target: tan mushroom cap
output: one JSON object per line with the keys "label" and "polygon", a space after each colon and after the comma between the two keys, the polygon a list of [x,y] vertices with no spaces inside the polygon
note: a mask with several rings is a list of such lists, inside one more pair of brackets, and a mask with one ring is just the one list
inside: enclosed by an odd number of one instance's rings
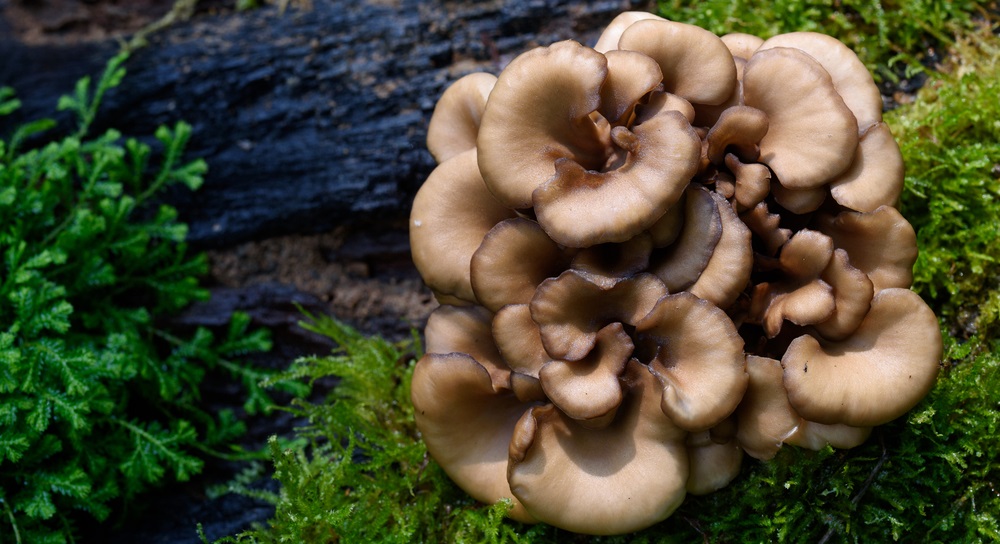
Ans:
{"label": "tan mushroom cap", "polygon": [[511,371],[502,358],[493,340],[491,329],[493,316],[485,309],[479,306],[466,306],[460,307],[444,305],[437,308],[430,316],[425,330],[426,342],[426,353],[431,354],[446,354],[456,352],[468,354],[472,357],[489,372],[496,390],[508,388]]}
{"label": "tan mushroom cap", "polygon": [[634,345],[621,323],[612,323],[597,332],[595,348],[580,361],[553,360],[544,364],[539,373],[542,388],[551,402],[567,416],[593,428],[604,428],[610,423],[623,399],[623,393],[619,379],[632,355]]}
{"label": "tan mushroom cap", "polygon": [[648,231],[654,248],[662,248],[673,244],[678,238],[682,230],[684,224],[685,216],[684,210],[685,206],[685,199],[682,195],[682,199],[666,211],[664,215],[653,224]]}
{"label": "tan mushroom cap", "polygon": [[751,232],[762,240],[769,255],[774,256],[779,250],[790,238],[792,234],[790,229],[780,227],[781,217],[777,214],[771,214],[766,203],[761,201],[752,209],[739,215],[741,219]]}
{"label": "tan mushroom cap", "polygon": [[727,46],[734,58],[748,60],[752,55],[764,42],[762,38],[749,34],[736,32],[724,35],[720,37],[721,41]]}
{"label": "tan mushroom cap", "polygon": [[903,188],[904,176],[904,165],[899,147],[892,135],[888,125],[880,122],[867,128],[862,134],[854,161],[849,169],[831,183],[831,194],[838,203],[856,211],[870,212],[882,205],[895,206]]}
{"label": "tan mushroom cap", "polygon": [[718,105],[730,98],[736,84],[736,67],[732,55],[726,45],[713,33],[696,26],[665,20],[642,20],[629,25],[622,34],[618,44],[620,49],[640,52],[654,59],[661,67],[665,90],[695,104]]}
{"label": "tan mushroom cap", "polygon": [[612,128],[611,135],[615,145],[629,153],[621,166],[605,172],[590,170],[572,159],[560,159],[555,162],[555,175],[533,192],[532,201],[539,224],[554,241],[568,247],[586,247],[607,242],[623,242],[649,228],[679,199],[692,176],[696,173],[700,151],[700,140],[683,115],[675,111],[661,111],[658,115],[629,129],[621,126]]}
{"label": "tan mushroom cap", "polygon": [[688,290],[693,294],[712,303],[721,308],[728,308],[734,303],[749,281],[752,270],[753,256],[750,230],[742,223],[730,204],[718,194],[710,193],[719,210],[723,226],[722,233],[711,257],[699,278]]}
{"label": "tan mushroom cap", "polygon": [[636,332],[642,340],[650,340],[658,346],[657,354],[649,366],[663,386],[661,409],[679,427],[694,432],[705,430],[719,424],[734,411],[747,386],[743,347],[744,343],[729,317],[717,307],[686,292],[661,297],[655,306],[636,326]]}
{"label": "tan mushroom cap", "polygon": [[766,198],[770,191],[771,181],[770,169],[765,165],[757,163],[742,163],[736,155],[730,153],[725,156],[725,164],[735,176],[735,197],[737,210],[741,211],[754,208]]}
{"label": "tan mushroom cap", "polygon": [[707,158],[715,165],[723,164],[727,151],[730,146],[734,147],[737,155],[745,160],[755,160],[758,154],[757,145],[768,131],[768,119],[763,111],[747,106],[733,106],[723,111],[718,120],[709,131],[706,138],[708,143]]}
{"label": "tan mushroom cap", "polygon": [[475,149],[471,149],[447,160],[435,169],[417,192],[410,215],[409,234],[413,261],[425,282],[434,292],[438,300],[444,304],[467,304],[476,302],[470,279],[470,263],[473,255],[485,236],[498,222],[515,216],[514,212],[500,204],[486,188],[478,169]]}
{"label": "tan mushroom cap", "polygon": [[808,189],[790,189],[784,186],[776,179],[771,179],[770,189],[776,203],[786,210],[792,213],[801,215],[813,212],[817,210],[821,207],[827,196],[828,190],[826,186],[815,187]]}
{"label": "tan mushroom cap", "polygon": [[504,307],[497,311],[493,318],[492,333],[497,349],[509,367],[514,371],[537,379],[542,365],[552,359],[545,351],[542,342],[538,326],[531,318],[530,308],[528,304],[513,304]]}
{"label": "tan mushroom cap", "polygon": [[694,106],[688,101],[676,95],[670,93],[659,91],[653,91],[646,102],[637,106],[636,113],[635,123],[640,124],[651,119],[662,111],[676,111],[681,113],[689,123],[694,123],[696,114]]}
{"label": "tan mushroom cap", "polygon": [[826,425],[805,420],[792,408],[782,383],[783,373],[780,362],[774,359],[749,355],[747,359],[747,371],[749,375],[749,386],[736,412],[738,422],[737,441],[750,456],[762,460],[772,459],[784,443],[816,450],[822,449],[828,444],[837,448],[850,448],[862,444],[871,432],[869,427],[852,427],[842,424]]}
{"label": "tan mushroom cap", "polygon": [[448,87],[437,102],[428,126],[427,139],[428,150],[439,164],[460,153],[476,147],[476,142],[482,116],[489,95],[497,79],[494,75],[486,73],[473,73],[462,77]]}
{"label": "tan mushroom cap", "polygon": [[488,371],[467,354],[453,353],[448,355],[432,354],[423,356],[415,367],[412,380],[411,393],[416,424],[431,456],[437,461],[453,481],[477,500],[490,505],[504,498],[513,500],[514,506],[508,515],[518,521],[535,522],[511,491],[507,478],[509,444],[518,420],[532,404],[520,402],[510,391],[494,391]]}
{"label": "tan mushroom cap", "polygon": [[604,164],[609,148],[608,136],[590,115],[600,106],[600,89],[607,76],[607,62],[605,56],[574,41],[562,41],[549,46],[533,49],[516,57],[500,74],[483,113],[477,144],[479,151],[479,166],[488,188],[506,206],[516,209],[530,208],[532,192],[554,174],[556,159],[569,159],[587,168],[598,168]]}
{"label": "tan mushroom cap", "polygon": [[[723,443],[717,443],[711,440],[702,440],[711,432],[703,431],[692,435],[688,440],[689,476],[686,486],[687,492],[693,495],[705,495],[719,490],[726,486],[739,475],[743,457],[743,450],[735,439],[731,439]],[[698,444],[692,444],[692,437],[697,437]]]}
{"label": "tan mushroom cap", "polygon": [[656,258],[650,270],[662,280],[670,292],[678,292],[686,289],[695,283],[707,266],[722,235],[723,228],[720,209],[706,188],[693,184],[685,192],[683,219],[683,227],[675,242],[661,255]]}
{"label": "tan mushroom cap", "polygon": [[744,69],[743,89],[745,105],[764,111],[769,121],[769,129],[760,143],[760,160],[771,168],[782,185],[791,189],[810,189],[818,187],[834,179],[851,165],[858,142],[858,130],[857,121],[836,90],[828,73],[812,57],[796,49],[776,48],[756,51]]}
{"label": "tan mushroom cap", "polygon": [[942,340],[936,317],[919,296],[907,289],[889,288],[878,292],[872,300],[871,309],[854,334],[840,342],[819,340],[807,335],[792,340],[781,361],[784,372],[784,384],[793,408],[806,419],[823,423],[842,423],[857,427],[880,425],[898,417],[914,406],[932,387],[938,372],[942,351]]}
{"label": "tan mushroom cap", "polygon": [[[570,267],[587,273],[596,277],[603,276],[612,281],[634,275],[647,269],[653,247],[653,237],[648,233],[642,233],[620,244],[603,244],[580,250],[572,260]],[[553,276],[558,274],[549,274]]]}
{"label": "tan mushroom cap", "polygon": [[857,120],[858,127],[863,128],[881,121],[883,104],[880,92],[867,68],[850,48],[840,41],[830,36],[813,32],[794,32],[773,36],[758,47],[760,51],[776,48],[793,48],[803,51],[817,61],[830,75],[835,88]]}
{"label": "tan mushroom cap", "polygon": [[497,223],[484,237],[480,246],[473,254],[470,261],[470,278],[472,289],[479,303],[494,312],[508,304],[526,304],[530,301],[538,284],[545,279],[557,275],[568,267],[571,256],[548,237],[536,222],[522,218],[512,218]]}
{"label": "tan mushroom cap", "polygon": [[750,314],[753,319],[762,314],[761,322],[768,338],[773,338],[780,334],[783,322],[787,320],[798,325],[813,325],[830,319],[836,309],[832,286],[819,279],[804,284],[762,283],[756,286],[752,298]]}
{"label": "tan mushroom cap", "polygon": [[612,20],[602,33],[594,46],[595,50],[601,53],[606,53],[610,51],[618,49],[618,42],[624,30],[636,22],[649,19],[656,20],[664,20],[664,19],[652,13],[637,11],[627,11],[621,13]]}
{"label": "tan mushroom cap", "polygon": [[834,242],[830,237],[818,231],[807,229],[802,229],[794,234],[788,242],[782,247],[779,257],[779,262],[782,269],[791,279],[806,281],[818,278],[827,267],[834,254]]}
{"label": "tan mushroom cap", "polygon": [[613,422],[603,429],[590,429],[567,417],[551,405],[532,409],[520,420],[511,442],[508,475],[511,490],[532,515],[540,521],[574,532],[597,535],[623,534],[645,528],[668,517],[683,502],[688,474],[688,464],[683,432],[658,410],[659,385],[644,365],[633,360],[629,363],[622,379],[626,395]]}
{"label": "tan mushroom cap", "polygon": [[547,353],[554,359],[578,361],[584,357],[594,348],[597,332],[608,324],[616,322],[633,325],[649,312],[660,298],[667,293],[667,289],[659,279],[649,273],[639,274],[610,284],[602,279],[595,279],[586,273],[569,269],[557,278],[550,278],[540,284],[530,304],[531,317],[539,326],[541,339]]}
{"label": "tan mushroom cap", "polygon": [[659,66],[654,60],[638,52],[614,50],[606,53],[608,73],[600,92],[601,99],[599,113],[613,125],[624,125],[628,123],[639,101],[660,84],[662,77]]}
{"label": "tan mushroom cap", "polygon": [[821,336],[828,340],[843,340],[855,331],[869,311],[871,301],[874,295],[874,286],[870,279],[863,272],[851,265],[846,251],[839,248],[834,251],[833,257],[820,277],[832,288],[835,301],[835,309],[830,318],[815,324],[814,327]]}
{"label": "tan mushroom cap", "polygon": [[914,229],[896,209],[888,206],[881,206],[871,213],[843,212],[835,216],[824,215],[817,218],[817,229],[832,238],[836,247],[846,249],[850,264],[862,271],[871,279],[876,293],[881,290],[894,287],[908,288],[913,282],[912,269],[917,257],[916,235]]}

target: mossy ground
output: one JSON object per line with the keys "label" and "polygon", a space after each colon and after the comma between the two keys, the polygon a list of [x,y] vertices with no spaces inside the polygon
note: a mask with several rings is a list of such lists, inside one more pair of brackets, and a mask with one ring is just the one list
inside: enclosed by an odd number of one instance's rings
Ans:
{"label": "mossy ground", "polygon": [[[695,23],[719,33],[741,31],[765,35],[794,30],[820,30],[842,38],[884,79],[901,73],[892,59],[904,59],[908,70],[927,70],[928,80],[914,102],[889,113],[886,118],[901,145],[908,171],[901,208],[917,230],[921,254],[916,266],[914,287],[937,312],[945,338],[944,368],[932,393],[904,418],[877,429],[866,444],[848,451],[808,451],[786,446],[772,462],[746,461],[741,474],[728,488],[704,497],[690,497],[669,520],[635,535],[588,539],[544,525],[526,526],[503,519],[504,505],[480,506],[456,488],[427,455],[413,424],[407,385],[420,348],[418,339],[400,345],[362,336],[332,321],[317,317],[309,327],[334,339],[342,349],[331,356],[296,361],[287,376],[313,380],[333,374],[342,378],[326,403],[296,403],[290,409],[309,420],[296,447],[271,446],[280,492],[257,495],[275,502],[278,510],[269,524],[224,540],[228,542],[568,542],[577,541],[624,542],[886,542],[971,542],[1000,540],[1000,266],[1000,99],[1000,39],[974,21],[996,7],[974,2],[837,3],[838,9],[796,1],[774,2],[768,11],[756,11],[746,2],[667,2],[662,6],[669,17]],[[931,47],[951,52],[939,67],[921,68],[919,62]],[[255,493],[234,482],[234,489]]]}

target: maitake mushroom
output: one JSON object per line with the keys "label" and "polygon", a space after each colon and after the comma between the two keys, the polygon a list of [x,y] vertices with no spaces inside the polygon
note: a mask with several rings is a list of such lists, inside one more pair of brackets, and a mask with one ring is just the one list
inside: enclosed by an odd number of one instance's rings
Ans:
{"label": "maitake mushroom", "polygon": [[429,121],[428,146],[440,164],[417,194],[409,224],[414,263],[441,303],[426,327],[427,354],[417,363],[411,387],[417,423],[430,453],[459,486],[481,501],[512,500],[511,517],[591,534],[625,533],[643,528],[669,516],[689,493],[710,493],[737,477],[743,453],[769,460],[784,443],[809,448],[857,446],[872,429],[904,414],[928,392],[938,372],[942,343],[936,317],[910,287],[917,246],[913,229],[894,207],[904,180],[900,152],[881,116],[880,95],[865,67],[846,46],[829,37],[811,33],[784,34],[765,41],[742,33],[719,37],[695,27],[632,11],[614,20],[593,50],[570,40],[532,50],[514,59],[497,77],[473,73],[447,89]]}

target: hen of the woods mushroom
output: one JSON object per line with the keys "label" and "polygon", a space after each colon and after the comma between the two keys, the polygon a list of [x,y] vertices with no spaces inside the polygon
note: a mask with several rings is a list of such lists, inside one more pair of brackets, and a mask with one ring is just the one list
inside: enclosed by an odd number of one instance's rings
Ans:
{"label": "hen of the woods mushroom", "polygon": [[903,167],[899,149],[881,116],[882,100],[872,78],[852,51],[832,37],[796,32],[764,40],[740,33],[718,37],[702,29],[635,12],[616,17],[592,49],[569,40],[520,54],[497,77],[479,72],[459,79],[443,94],[430,121],[427,145],[439,164],[416,195],[409,226],[414,262],[441,304],[426,325],[426,354],[416,366],[411,387],[417,422],[430,453],[456,483],[481,502],[511,499],[510,517],[596,535],[640,530],[669,516],[689,493],[708,493],[727,485],[738,474],[744,453],[769,460],[784,443],[807,448],[857,446],[874,427],[901,416],[930,390],[938,371],[942,343],[936,317],[909,287],[917,251],[914,230],[894,207],[902,187]]}

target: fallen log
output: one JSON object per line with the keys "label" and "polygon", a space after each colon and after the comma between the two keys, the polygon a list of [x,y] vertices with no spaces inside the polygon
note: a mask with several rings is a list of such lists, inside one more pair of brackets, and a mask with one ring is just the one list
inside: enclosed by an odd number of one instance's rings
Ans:
{"label": "fallen log", "polygon": [[[352,2],[314,0],[310,10],[288,10],[282,15],[273,8],[198,17],[153,36],[148,45],[129,58],[126,83],[108,95],[94,129],[113,126],[127,135],[149,137],[157,126],[183,119],[195,126],[188,156],[205,158],[211,168],[205,186],[196,193],[177,191],[170,197],[190,227],[189,239],[201,247],[216,247],[283,234],[325,231],[340,225],[376,225],[406,217],[414,193],[435,165],[424,145],[427,122],[438,97],[447,85],[465,73],[480,71],[498,72],[511,58],[531,47],[569,38],[592,44],[601,28],[620,11],[653,7],[649,1],[623,0],[583,3],[570,0],[515,0],[463,1],[379,0]],[[20,43],[0,37],[0,54],[8,60],[0,69],[0,84],[16,87],[24,105],[18,116],[0,125],[0,135],[9,130],[9,122],[52,115],[53,106],[80,75],[98,73],[117,45],[111,42],[39,47]]]}

